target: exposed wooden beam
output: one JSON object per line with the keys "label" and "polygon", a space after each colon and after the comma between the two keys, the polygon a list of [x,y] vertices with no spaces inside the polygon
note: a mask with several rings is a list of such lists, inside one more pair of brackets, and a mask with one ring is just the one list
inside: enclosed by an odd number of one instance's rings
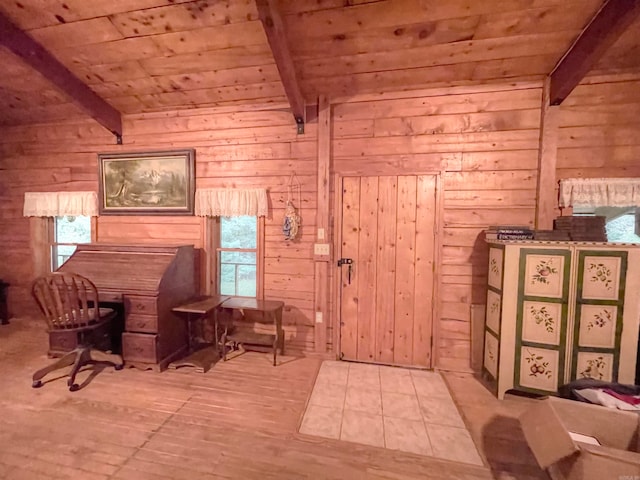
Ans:
{"label": "exposed wooden beam", "polygon": [[[323,95],[318,101],[317,165],[316,229],[316,242],[324,244],[330,243],[330,211],[329,206],[330,200],[331,126],[331,105]],[[332,263],[331,254],[322,258],[315,256],[314,269],[314,309],[316,313],[316,321],[314,331],[315,352],[326,353],[327,343],[327,328],[329,320],[329,267]],[[334,328],[339,328],[334,324],[336,320],[332,319]]]}
{"label": "exposed wooden beam", "polygon": [[550,81],[548,77],[544,83],[542,99],[540,125],[536,198],[535,228],[549,230],[553,228],[553,220],[555,215],[557,203],[556,180],[557,152],[560,106],[551,106],[549,102],[550,86]]}
{"label": "exposed wooden beam", "polygon": [[0,44],[8,49],[30,66],[41,74],[98,122],[114,134],[121,140],[122,132],[122,125],[120,113],[94,92],[71,72],[51,54],[37,42],[15,25],[7,17],[0,13]]}
{"label": "exposed wooden beam", "polygon": [[300,133],[303,133],[305,118],[305,103],[297,79],[293,61],[288,47],[283,20],[278,10],[276,0],[256,0],[257,7],[260,19],[262,23],[280,75],[292,112]]}
{"label": "exposed wooden beam", "polygon": [[606,51],[619,37],[624,31],[640,14],[640,0],[608,0],[601,8],[572,46],[557,65],[550,75],[551,79],[550,105],[560,105],[563,101],[593,67]]}

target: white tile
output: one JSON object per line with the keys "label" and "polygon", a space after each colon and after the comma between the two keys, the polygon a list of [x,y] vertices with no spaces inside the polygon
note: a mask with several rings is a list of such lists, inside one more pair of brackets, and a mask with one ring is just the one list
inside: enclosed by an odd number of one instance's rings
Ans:
{"label": "white tile", "polygon": [[378,415],[382,415],[382,407],[381,394],[379,389],[364,389],[357,387],[350,386],[347,387],[344,409],[358,411]]}
{"label": "white tile", "polygon": [[346,385],[333,384],[329,383],[321,383],[315,385],[308,404],[337,408],[342,410],[345,401]]}
{"label": "white tile", "polygon": [[380,389],[380,376],[379,367],[375,365],[370,365],[351,363],[349,369],[348,386],[351,387],[351,386],[364,389]]}
{"label": "white tile", "polygon": [[358,375],[379,374],[380,366],[372,364],[360,363],[353,362],[349,364],[349,370],[351,374]]}
{"label": "white tile", "polygon": [[382,396],[383,416],[417,420],[422,420],[421,410],[417,398],[415,394],[410,395],[406,394],[390,392],[382,390]]}
{"label": "white tile", "polygon": [[331,361],[324,361],[322,364],[316,379],[316,383],[324,384],[326,383],[346,386],[348,377],[349,368],[349,364],[345,362]]}
{"label": "white tile", "polygon": [[300,429],[300,433],[317,436],[336,439],[340,438],[340,433],[342,418],[342,411],[338,409],[314,405],[308,405]]}
{"label": "white tile", "polygon": [[474,443],[466,429],[439,425],[427,425],[427,431],[433,451],[433,456],[454,461],[478,465],[483,464]]}
{"label": "white tile", "polygon": [[389,449],[399,450],[424,455],[433,455],[433,451],[423,422],[419,421],[402,418],[394,418],[383,416],[384,425],[385,447]]}
{"label": "white tile", "polygon": [[465,428],[465,425],[459,413],[457,408],[451,399],[447,399],[435,397],[429,397],[419,396],[418,399],[422,415],[425,423],[430,424],[442,425],[456,427]]}
{"label": "white tile", "polygon": [[340,437],[341,440],[381,447],[384,447],[384,432],[382,416],[361,412],[345,410],[343,414],[342,427]]}
{"label": "white tile", "polygon": [[419,396],[432,397],[451,398],[448,388],[445,383],[440,374],[434,372],[420,371],[414,371],[412,374],[412,378],[415,390]]}
{"label": "white tile", "polygon": [[384,367],[380,367],[380,375],[381,389],[384,391],[409,394],[415,394],[415,389],[412,380],[411,374],[409,370],[400,368]]}

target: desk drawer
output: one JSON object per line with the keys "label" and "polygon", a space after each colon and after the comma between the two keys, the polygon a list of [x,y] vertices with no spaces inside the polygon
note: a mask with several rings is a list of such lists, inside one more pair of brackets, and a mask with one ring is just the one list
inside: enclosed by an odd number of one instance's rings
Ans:
{"label": "desk drawer", "polygon": [[158,335],[133,333],[126,332],[122,334],[122,343],[123,357],[125,361],[137,361],[149,363],[156,363],[159,359],[159,348]]}
{"label": "desk drawer", "polygon": [[133,314],[138,314],[157,315],[157,297],[135,296],[126,296],[124,303],[126,316]]}
{"label": "desk drawer", "polygon": [[157,316],[153,315],[135,314],[130,314],[126,316],[125,325],[125,330],[128,332],[158,333]]}

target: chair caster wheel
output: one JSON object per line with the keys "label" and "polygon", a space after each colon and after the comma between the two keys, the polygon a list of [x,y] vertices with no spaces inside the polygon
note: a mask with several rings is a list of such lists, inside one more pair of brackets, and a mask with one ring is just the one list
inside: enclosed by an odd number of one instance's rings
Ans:
{"label": "chair caster wheel", "polygon": [[115,370],[122,370],[124,368],[124,364],[118,364],[114,366]]}
{"label": "chair caster wheel", "polygon": [[74,383],[74,384],[69,385],[69,391],[73,392],[79,390],[79,385]]}
{"label": "chair caster wheel", "polygon": [[38,380],[36,380],[32,382],[32,388],[39,388],[43,386],[42,381]]}

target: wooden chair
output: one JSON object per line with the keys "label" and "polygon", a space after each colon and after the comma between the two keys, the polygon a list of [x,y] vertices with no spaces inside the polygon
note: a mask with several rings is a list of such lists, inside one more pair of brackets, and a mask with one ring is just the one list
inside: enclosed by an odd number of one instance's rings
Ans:
{"label": "wooden chair", "polygon": [[33,282],[32,293],[38,304],[48,325],[49,334],[63,332],[75,336],[75,347],[52,364],[33,373],[32,388],[42,387],[42,379],[49,373],[55,370],[71,366],[68,382],[69,390],[74,391],[80,388],[75,382],[76,373],[85,365],[100,362],[112,363],[117,371],[123,368],[122,358],[118,355],[92,348],[102,340],[98,337],[108,331],[107,325],[116,317],[116,312],[109,308],[99,308],[98,292],[95,286],[89,279],[77,274],[65,272],[54,272],[38,278]]}

